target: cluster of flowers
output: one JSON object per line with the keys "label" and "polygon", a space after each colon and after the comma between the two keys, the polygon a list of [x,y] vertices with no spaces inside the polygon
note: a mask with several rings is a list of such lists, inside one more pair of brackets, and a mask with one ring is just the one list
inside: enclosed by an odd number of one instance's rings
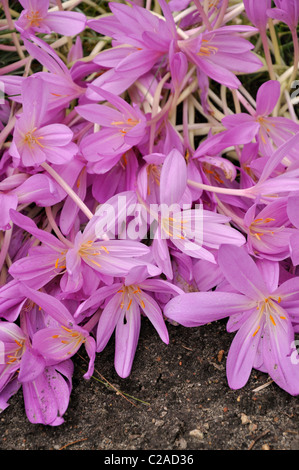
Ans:
{"label": "cluster of flowers", "polygon": [[[104,349],[113,334],[115,338],[115,370],[123,379],[131,373],[143,316],[147,317],[164,343],[169,343],[169,326],[178,324],[192,328],[227,317],[227,330],[235,333],[227,358],[227,377],[230,388],[237,389],[245,386],[253,368],[268,374],[277,385],[293,396],[299,394],[299,372],[295,336],[299,329],[299,210],[299,124],[288,90],[297,73],[299,0],[275,0],[275,8],[271,8],[271,0],[245,0],[241,2],[193,0],[110,2],[109,13],[91,19],[80,11],[72,11],[81,1],[19,0],[23,10],[13,21],[7,0],[1,0],[7,22],[0,29],[10,29],[13,45],[0,47],[17,50],[21,60],[0,69],[5,98],[0,106],[0,208],[0,409],[5,410],[12,395],[22,388],[27,416],[31,422],[55,426],[62,423],[72,390],[73,356],[84,346],[90,362],[84,379],[92,377],[96,355]],[[294,40],[294,64],[284,64],[284,75],[278,76],[272,60],[280,53],[275,42],[275,24],[282,22],[288,26]],[[258,72],[267,77],[252,97],[238,77]],[[98,42],[90,55],[85,57],[80,33],[90,30]],[[57,51],[73,37],[67,57]],[[253,42],[260,38],[264,54],[256,54]],[[233,111],[227,99],[228,92],[234,105]],[[24,74],[14,73],[24,66]]]}

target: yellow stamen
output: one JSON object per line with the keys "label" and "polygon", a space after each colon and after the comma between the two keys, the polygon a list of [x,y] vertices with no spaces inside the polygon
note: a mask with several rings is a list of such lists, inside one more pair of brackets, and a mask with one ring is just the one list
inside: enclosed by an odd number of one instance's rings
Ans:
{"label": "yellow stamen", "polygon": [[43,19],[39,11],[37,10],[32,10],[26,14],[26,17],[29,22],[30,26],[35,27],[39,27],[40,25],[40,23]]}
{"label": "yellow stamen", "polygon": [[274,326],[276,326],[276,324],[272,315],[269,315],[269,317]]}
{"label": "yellow stamen", "polygon": [[70,329],[67,327],[63,325],[61,325],[61,328],[70,333],[72,332],[72,329]]}
{"label": "yellow stamen", "polygon": [[260,326],[258,326],[258,327],[254,333],[253,332],[253,336],[254,338],[260,329]]}

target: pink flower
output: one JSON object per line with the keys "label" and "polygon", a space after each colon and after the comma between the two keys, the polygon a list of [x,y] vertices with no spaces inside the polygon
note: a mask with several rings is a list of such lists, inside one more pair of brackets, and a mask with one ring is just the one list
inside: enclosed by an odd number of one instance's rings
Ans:
{"label": "pink flower", "polygon": [[214,80],[231,88],[239,88],[240,82],[234,73],[251,73],[256,71],[262,66],[262,62],[251,51],[254,47],[250,42],[242,37],[240,33],[254,30],[249,26],[225,26],[211,31],[207,31],[193,38],[181,40],[178,41],[178,46],[194,64],[198,67],[199,71],[204,73]]}
{"label": "pink flower", "polygon": [[231,332],[237,331],[230,348],[227,360],[227,375],[229,386],[233,389],[238,389],[244,386],[248,381],[252,368],[268,373],[273,380],[283,389],[293,395],[299,395],[299,366],[290,359],[293,352],[294,331],[293,321],[298,323],[298,309],[294,309],[294,302],[298,303],[298,278],[288,280],[279,285],[279,263],[271,261],[264,260],[256,264],[243,247],[238,247],[223,245],[219,251],[218,263],[228,283],[226,290],[219,290],[208,292],[199,292],[183,294],[170,300],[164,309],[164,313],[168,318],[188,327],[193,327],[205,324],[219,319],[228,318],[227,330]]}
{"label": "pink flower", "polygon": [[48,12],[49,4],[49,0],[19,0],[24,9],[15,24],[17,30],[24,34],[37,32],[49,34],[53,31],[59,34],[67,36],[73,36],[78,34],[84,30],[86,25],[86,16],[82,13],[70,11],[56,11]]}
{"label": "pink flower", "polygon": [[46,83],[40,78],[32,76],[23,81],[22,86],[22,91],[23,111],[17,121],[14,130],[13,141],[10,150],[10,155],[14,157],[22,165],[26,167],[38,166],[45,161],[58,164],[62,164],[70,161],[77,152],[77,148],[76,144],[72,142],[73,134],[71,130],[66,126],[62,124],[46,124],[49,93]]}
{"label": "pink flower", "polygon": [[100,90],[101,94],[108,101],[107,105],[93,104],[80,105],[75,108],[78,114],[88,121],[98,124],[102,129],[82,139],[80,147],[82,154],[86,160],[97,164],[96,173],[104,173],[112,168],[118,161],[125,152],[142,142],[146,135],[146,118],[138,107],[131,106],[123,99],[107,91]]}
{"label": "pink flower", "polygon": [[[261,85],[257,93],[256,102],[256,109],[254,114],[240,113],[228,116],[221,120],[226,128],[231,131],[235,130],[237,136],[240,129],[248,131],[248,143],[255,137],[259,145],[259,150],[262,156],[271,157],[274,151],[299,131],[299,125],[290,119],[283,117],[272,117],[271,115],[276,105],[280,95],[280,82],[271,80]],[[297,152],[291,152],[288,156],[296,161],[297,159]]]}

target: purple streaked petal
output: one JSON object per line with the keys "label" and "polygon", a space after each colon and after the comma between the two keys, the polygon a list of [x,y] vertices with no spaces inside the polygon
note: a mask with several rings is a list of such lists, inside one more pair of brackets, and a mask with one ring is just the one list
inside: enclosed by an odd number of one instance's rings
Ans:
{"label": "purple streaked petal", "polygon": [[117,322],[115,333],[115,358],[114,363],[116,371],[120,377],[125,378],[129,376],[130,374],[137,346],[140,332],[141,322],[141,317],[138,304],[133,300],[129,310],[124,313],[122,318]]}
{"label": "purple streaked petal", "polygon": [[65,245],[57,238],[44,230],[38,229],[32,219],[22,214],[15,210],[10,210],[10,214],[12,222],[44,243],[49,247],[55,249],[53,250],[61,251],[65,249]]}
{"label": "purple streaked petal", "polygon": [[246,322],[241,326],[234,338],[230,347],[227,359],[227,377],[230,388],[235,389],[242,388],[248,381],[254,363],[256,359],[257,349],[263,330],[259,324],[259,319],[258,315],[250,315]]}
{"label": "purple streaked petal", "polygon": [[280,96],[280,81],[271,80],[261,85],[257,93],[256,100],[256,116],[267,116],[271,114],[277,103]]}
{"label": "purple streaked petal", "polygon": [[169,343],[169,338],[168,331],[163,318],[162,312],[157,302],[149,295],[144,292],[140,296],[141,302],[137,296],[137,300],[140,307],[153,325],[158,333],[162,341],[167,344]]}
{"label": "purple streaked petal", "polygon": [[24,296],[30,299],[45,311],[48,315],[54,319],[60,324],[72,327],[74,323],[73,317],[69,311],[64,305],[64,304],[57,299],[53,296],[33,289],[23,283],[20,283],[20,292],[23,292]]}
{"label": "purple streaked petal", "polygon": [[218,259],[219,265],[224,275],[228,281],[237,291],[242,293],[248,297],[255,300],[261,300],[268,296],[268,289],[257,266],[244,247],[239,247],[231,245],[223,245],[219,248]]}
{"label": "purple streaked petal", "polygon": [[283,389],[292,395],[299,395],[299,364],[297,360],[293,362],[291,357],[292,353],[292,343],[294,340],[294,331],[290,321],[288,319],[278,320],[275,325],[269,325],[268,328],[263,337],[262,350],[265,368],[272,379]]}
{"label": "purple streaked petal", "polygon": [[79,12],[67,11],[65,10],[63,11],[48,12],[46,16],[43,21],[43,24],[49,27],[53,31],[65,36],[75,36],[83,31],[86,25],[87,20],[84,14]]}
{"label": "purple streaked petal", "polygon": [[102,126],[115,128],[114,122],[119,122],[124,120],[123,115],[118,111],[110,107],[105,105],[95,104],[86,104],[84,105],[80,105],[75,108],[78,114],[87,120],[91,122],[96,123]]}
{"label": "purple streaked petal", "polygon": [[48,147],[58,147],[68,145],[71,141],[73,136],[73,132],[66,126],[62,124],[49,124],[49,125],[41,127],[35,132],[35,136],[42,138],[42,145]]}
{"label": "purple streaked petal", "polygon": [[18,379],[22,383],[26,382],[30,382],[36,379],[43,371],[45,367],[45,361],[42,355],[37,351],[36,351],[30,347],[27,347],[22,357]]}
{"label": "purple streaked petal", "polygon": [[164,308],[164,315],[171,320],[175,321],[180,324],[187,327],[193,327],[203,325],[207,323],[228,317],[234,313],[245,311],[249,309],[248,305],[249,301],[246,297],[240,294],[227,292],[220,292],[196,292],[188,293],[177,296],[169,301]]}
{"label": "purple streaked petal", "polygon": [[186,162],[183,156],[180,152],[175,149],[173,149],[166,157],[163,163],[160,178],[160,202],[169,206],[173,204],[180,203],[182,197],[185,191],[187,184],[187,167]]}
{"label": "purple streaked petal", "polygon": [[290,237],[289,244],[290,242],[290,254],[292,262],[294,265],[295,266],[299,265],[299,229],[297,232],[292,234]]}
{"label": "purple streaked petal", "polygon": [[104,308],[99,320],[98,324],[96,337],[97,339],[97,352],[101,352],[106,346],[109,340],[112,335],[115,328],[122,315],[122,309],[120,308],[121,298],[121,293],[116,293],[109,301]]}

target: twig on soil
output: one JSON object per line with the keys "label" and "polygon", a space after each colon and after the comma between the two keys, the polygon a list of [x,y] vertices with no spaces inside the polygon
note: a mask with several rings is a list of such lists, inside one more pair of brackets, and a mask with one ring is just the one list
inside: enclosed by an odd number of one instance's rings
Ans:
{"label": "twig on soil", "polygon": [[[91,377],[105,385],[106,387],[110,387],[111,388],[115,391],[117,395],[121,395],[124,398],[130,403],[134,406],[136,406],[137,405],[128,399],[131,398],[144,404],[149,405],[151,404],[135,397],[133,397],[119,390],[104,377],[100,372],[95,369],[94,369],[96,373],[100,376],[102,380],[99,379],[93,375]],[[82,360],[86,362],[84,358],[78,354],[78,355]]]}
{"label": "twig on soil", "polygon": [[77,440],[72,442],[65,445],[58,449],[61,450],[62,450],[71,445],[84,441],[85,441],[89,438],[82,438],[84,439]]}
{"label": "twig on soil", "polygon": [[248,448],[248,450],[252,450],[253,446],[257,443],[256,442],[266,435],[271,431],[269,430],[267,430],[261,434],[254,439],[251,443]]}
{"label": "twig on soil", "polygon": [[270,381],[260,386],[253,390],[253,392],[257,392],[262,390],[267,387],[274,382],[273,381],[273,380]]}

